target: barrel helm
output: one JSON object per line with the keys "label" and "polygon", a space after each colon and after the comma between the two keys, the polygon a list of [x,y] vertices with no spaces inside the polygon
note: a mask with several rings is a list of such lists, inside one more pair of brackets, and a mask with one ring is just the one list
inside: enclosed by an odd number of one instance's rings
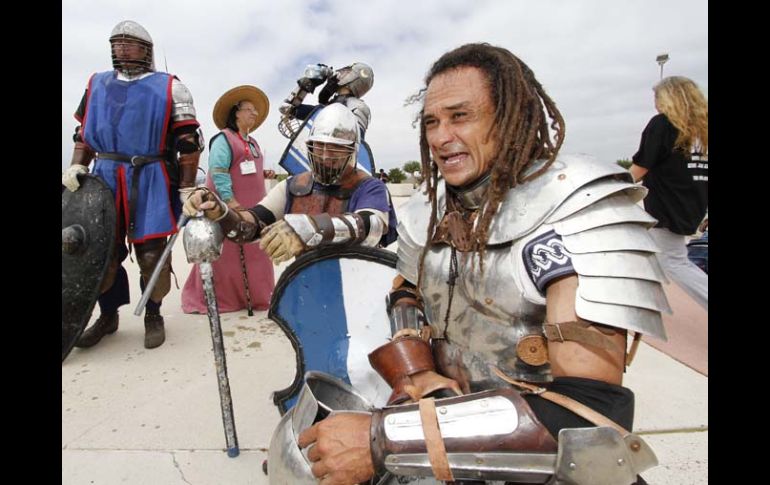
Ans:
{"label": "barrel helm", "polygon": [[361,62],[356,62],[349,66],[338,69],[335,74],[338,87],[346,87],[350,90],[352,95],[358,98],[362,97],[373,87],[373,70],[369,65]]}
{"label": "barrel helm", "polygon": [[[113,28],[109,39],[111,46],[113,68],[126,75],[133,76],[155,70],[153,51],[153,41],[146,29],[136,22],[129,20],[123,20]],[[143,55],[138,55],[130,50],[133,46],[143,49]]]}
{"label": "barrel helm", "polygon": [[314,124],[306,142],[308,155],[310,159],[315,181],[325,185],[332,185],[339,184],[348,165],[355,167],[359,141],[359,131],[357,119],[350,109],[339,103],[334,103],[325,107],[314,120]]}

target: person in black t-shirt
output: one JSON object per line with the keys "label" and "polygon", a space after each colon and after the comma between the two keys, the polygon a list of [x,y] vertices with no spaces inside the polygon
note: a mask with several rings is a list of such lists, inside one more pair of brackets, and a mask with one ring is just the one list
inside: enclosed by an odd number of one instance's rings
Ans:
{"label": "person in black t-shirt", "polygon": [[381,180],[384,183],[388,183],[389,179],[388,175],[385,173],[384,169],[380,169],[379,173],[377,174],[377,178]]}
{"label": "person in black t-shirt", "polygon": [[708,310],[708,276],[687,258],[686,237],[696,232],[708,209],[708,102],[696,84],[686,77],[674,76],[663,79],[654,87],[656,108],[659,113],[649,121],[642,134],[639,150],[634,156],[630,170],[635,180],[640,180],[650,190],[644,201],[645,209],[659,221],[650,232],[661,249],[658,258],[667,275],[678,284],[704,308]]}

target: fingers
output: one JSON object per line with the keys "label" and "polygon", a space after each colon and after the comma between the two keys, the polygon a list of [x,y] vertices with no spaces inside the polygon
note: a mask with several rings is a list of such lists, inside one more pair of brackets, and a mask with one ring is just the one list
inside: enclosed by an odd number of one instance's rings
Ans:
{"label": "fingers", "polygon": [[318,432],[318,425],[314,425],[302,431],[298,437],[297,441],[299,448],[304,448],[316,441]]}
{"label": "fingers", "polygon": [[260,236],[260,240],[259,242],[260,248],[264,250],[270,242],[275,238],[277,233],[272,230],[275,226],[271,225],[266,227],[261,231]]}
{"label": "fingers", "polygon": [[315,443],[310,445],[308,449],[307,457],[311,462],[315,462],[321,459],[321,454],[317,445],[317,443]]}
{"label": "fingers", "polygon": [[268,255],[272,257],[276,255],[281,252],[282,244],[282,237],[277,234],[273,237],[268,239],[265,244],[263,248]]}
{"label": "fingers", "polygon": [[198,210],[194,203],[192,202],[191,198],[188,198],[185,202],[183,206],[183,213],[189,217],[193,217],[197,214]]}
{"label": "fingers", "polygon": [[287,252],[282,252],[279,254],[277,254],[273,256],[272,260],[275,265],[279,264],[283,262],[287,261],[292,258],[291,254]]}
{"label": "fingers", "polygon": [[314,476],[318,478],[323,477],[329,473],[330,469],[328,465],[327,465],[325,461],[320,461],[320,458],[315,460],[310,460],[314,462],[311,467],[311,471]]}
{"label": "fingers", "polygon": [[183,207],[183,211],[186,215],[190,217],[194,217],[200,209],[202,201],[201,191],[194,191],[184,202]]}

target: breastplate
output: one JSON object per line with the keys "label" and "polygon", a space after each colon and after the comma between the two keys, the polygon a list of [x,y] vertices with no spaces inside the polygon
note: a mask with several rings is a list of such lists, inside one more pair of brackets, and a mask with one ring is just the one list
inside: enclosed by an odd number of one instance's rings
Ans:
{"label": "breastplate", "polygon": [[432,247],[426,257],[421,287],[426,317],[446,341],[438,344],[446,347],[447,358],[437,358],[437,364],[451,369],[438,369],[448,374],[461,373],[461,380],[468,381],[472,392],[501,385],[502,381],[492,373],[491,365],[497,366],[510,377],[535,382],[550,382],[550,366],[546,363],[542,365],[529,365],[519,357],[517,348],[524,337],[537,337],[524,342],[536,340],[542,345],[542,324],[545,318],[545,306],[536,304],[524,299],[514,280],[515,272],[512,258],[516,257],[510,245],[486,250],[484,276],[480,274],[478,259],[472,264],[470,253],[457,252],[458,275],[454,289],[448,323],[445,320],[449,299],[449,285],[451,250],[448,245]]}

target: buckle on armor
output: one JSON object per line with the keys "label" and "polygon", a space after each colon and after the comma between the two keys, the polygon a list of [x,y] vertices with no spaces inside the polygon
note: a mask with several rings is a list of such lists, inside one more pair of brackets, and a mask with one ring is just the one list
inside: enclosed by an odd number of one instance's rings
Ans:
{"label": "buckle on armor", "polygon": [[557,323],[556,324],[550,323],[544,323],[544,327],[552,327],[556,329],[558,336],[558,337],[554,336],[553,340],[560,342],[564,342],[565,340],[563,335],[561,331],[560,325]]}

